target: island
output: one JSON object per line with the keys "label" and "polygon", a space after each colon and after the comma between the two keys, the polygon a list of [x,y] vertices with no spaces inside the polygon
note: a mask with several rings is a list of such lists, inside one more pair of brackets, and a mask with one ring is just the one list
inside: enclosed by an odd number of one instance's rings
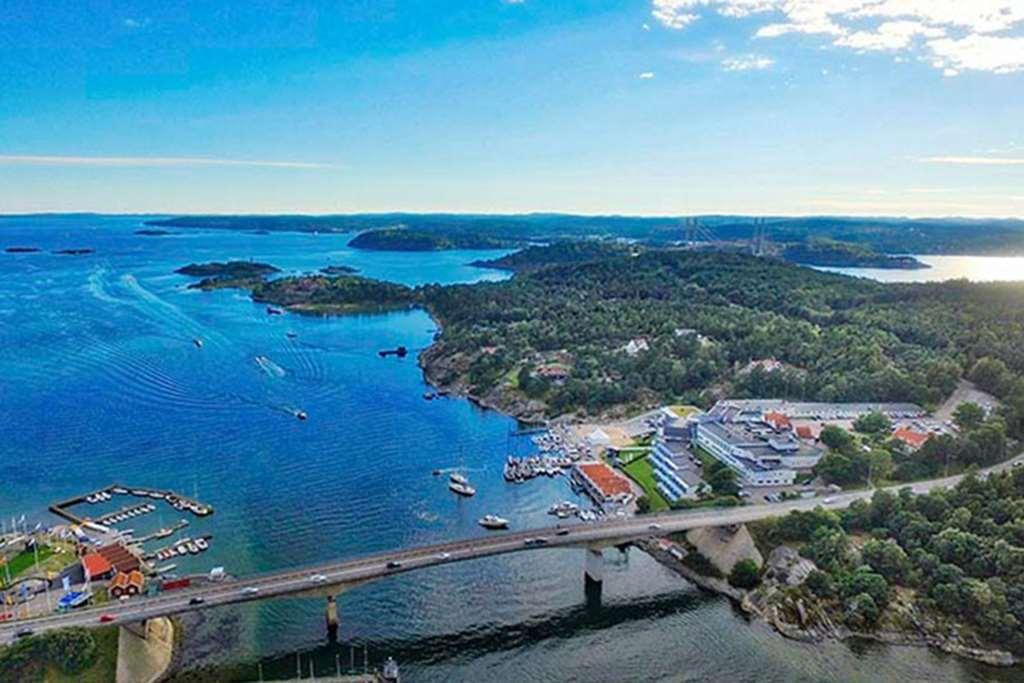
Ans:
{"label": "island", "polygon": [[407,308],[419,302],[420,298],[416,291],[402,285],[349,275],[333,276],[308,276],[280,279],[262,282],[251,288],[251,295],[254,301],[278,305],[295,312],[314,314],[335,314],[386,311]]}
{"label": "island", "polygon": [[360,233],[348,243],[351,248],[382,251],[434,251],[464,249],[469,250],[501,249],[512,246],[516,243],[510,240],[486,235],[462,233],[445,234],[438,232],[415,231],[402,228],[388,228]]}
{"label": "island", "polygon": [[254,234],[268,234],[272,232],[345,233],[353,230],[347,218],[342,216],[261,215],[240,215],[236,216],[218,215],[183,216],[145,221],[145,225],[160,228],[188,228],[214,230],[244,230]]}
{"label": "island", "polygon": [[212,262],[201,264],[193,263],[177,269],[175,273],[193,277],[202,277],[200,281],[189,285],[190,289],[208,290],[227,288],[250,288],[262,282],[267,275],[280,272],[278,268],[266,263],[250,261],[231,261],[227,262]]}
{"label": "island", "polygon": [[849,243],[825,238],[813,238],[804,243],[795,243],[784,245],[779,252],[783,259],[795,263],[814,266],[848,268],[909,269],[926,269],[931,267],[910,255],[892,255],[881,253],[866,245]]}
{"label": "island", "polygon": [[330,276],[345,275],[353,274],[358,272],[358,269],[347,265],[330,265],[320,269],[320,273]]}
{"label": "island", "polygon": [[18,253],[37,253],[41,251],[41,249],[37,247],[17,246],[12,246],[4,249],[5,253],[17,254]]}

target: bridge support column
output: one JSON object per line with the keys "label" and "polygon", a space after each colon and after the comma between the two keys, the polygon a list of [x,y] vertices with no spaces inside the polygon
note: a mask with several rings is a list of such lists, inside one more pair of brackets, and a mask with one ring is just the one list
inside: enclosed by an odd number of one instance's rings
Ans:
{"label": "bridge support column", "polygon": [[585,592],[588,605],[600,605],[604,571],[604,561],[601,549],[588,548],[585,552],[584,577],[585,583]]}
{"label": "bridge support column", "polygon": [[327,597],[325,617],[328,641],[332,643],[337,642],[337,637],[339,625],[339,620],[336,600],[334,595]]}

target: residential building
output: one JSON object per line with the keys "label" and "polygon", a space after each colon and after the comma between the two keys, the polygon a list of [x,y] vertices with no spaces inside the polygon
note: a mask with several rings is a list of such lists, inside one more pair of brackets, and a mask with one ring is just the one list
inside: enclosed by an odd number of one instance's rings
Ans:
{"label": "residential building", "polygon": [[672,502],[687,498],[694,498],[706,487],[696,466],[686,443],[676,440],[659,439],[648,457],[652,467],[658,490],[667,501]]}
{"label": "residential building", "polygon": [[931,438],[932,434],[915,431],[909,428],[904,427],[894,430],[892,437],[903,443],[913,450],[919,449]]}
{"label": "residential building", "polygon": [[631,356],[635,356],[642,352],[649,350],[649,342],[644,338],[633,338],[621,349]]}

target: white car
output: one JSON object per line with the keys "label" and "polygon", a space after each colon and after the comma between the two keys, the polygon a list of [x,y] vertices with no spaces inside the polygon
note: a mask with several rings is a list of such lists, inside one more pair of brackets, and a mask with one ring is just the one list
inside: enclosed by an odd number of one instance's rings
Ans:
{"label": "white car", "polygon": [[248,595],[255,594],[259,592],[259,588],[252,586],[248,586],[241,589],[240,592],[241,594]]}
{"label": "white car", "polygon": [[438,555],[439,559],[445,560],[450,559],[451,555],[451,554],[447,552],[443,552]]}
{"label": "white car", "polygon": [[662,526],[656,523],[653,523],[648,525],[648,529],[652,531],[657,531],[661,530]]}
{"label": "white car", "polygon": [[309,580],[314,583],[324,583],[327,581],[327,577],[322,574],[314,574],[309,577]]}
{"label": "white car", "polygon": [[837,499],[834,497],[827,497],[823,499],[823,503],[827,505],[833,504],[837,502]]}

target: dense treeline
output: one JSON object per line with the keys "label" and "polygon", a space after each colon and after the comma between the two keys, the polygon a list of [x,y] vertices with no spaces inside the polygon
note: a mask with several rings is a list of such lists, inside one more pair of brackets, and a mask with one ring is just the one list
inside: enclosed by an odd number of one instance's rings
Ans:
{"label": "dense treeline", "polygon": [[[391,213],[324,216],[186,216],[148,221],[148,225],[195,228],[270,231],[343,232],[403,227],[411,231],[450,236],[483,236],[516,242],[590,238],[623,239],[663,244],[685,240],[684,217],[588,216],[557,214],[486,215],[462,214],[412,214]],[[825,238],[868,246],[878,252],[896,254],[976,254],[991,253],[1024,254],[1024,222],[1017,220],[922,219],[831,217],[768,217],[766,224],[770,240],[775,243],[805,242],[812,238]],[[745,216],[699,216],[702,227],[697,239],[720,241],[750,241],[754,234],[754,218]]]}
{"label": "dense treeline", "polygon": [[389,228],[368,231],[361,233],[348,242],[348,246],[360,249],[388,251],[434,251],[458,249],[496,249],[507,248],[521,242],[480,234],[449,234],[409,230],[404,228]]}
{"label": "dense treeline", "polygon": [[758,533],[768,547],[788,543],[801,544],[801,553],[815,562],[818,568],[807,577],[804,588],[835,610],[850,627],[869,631],[880,620],[899,586],[910,591],[917,607],[940,614],[973,628],[984,640],[1019,654],[1024,653],[1024,519],[1024,470],[982,478],[967,476],[954,490],[937,490],[925,495],[913,495],[907,488],[895,494],[879,490],[869,502],[857,502],[841,514],[823,510],[796,514],[758,525]]}

